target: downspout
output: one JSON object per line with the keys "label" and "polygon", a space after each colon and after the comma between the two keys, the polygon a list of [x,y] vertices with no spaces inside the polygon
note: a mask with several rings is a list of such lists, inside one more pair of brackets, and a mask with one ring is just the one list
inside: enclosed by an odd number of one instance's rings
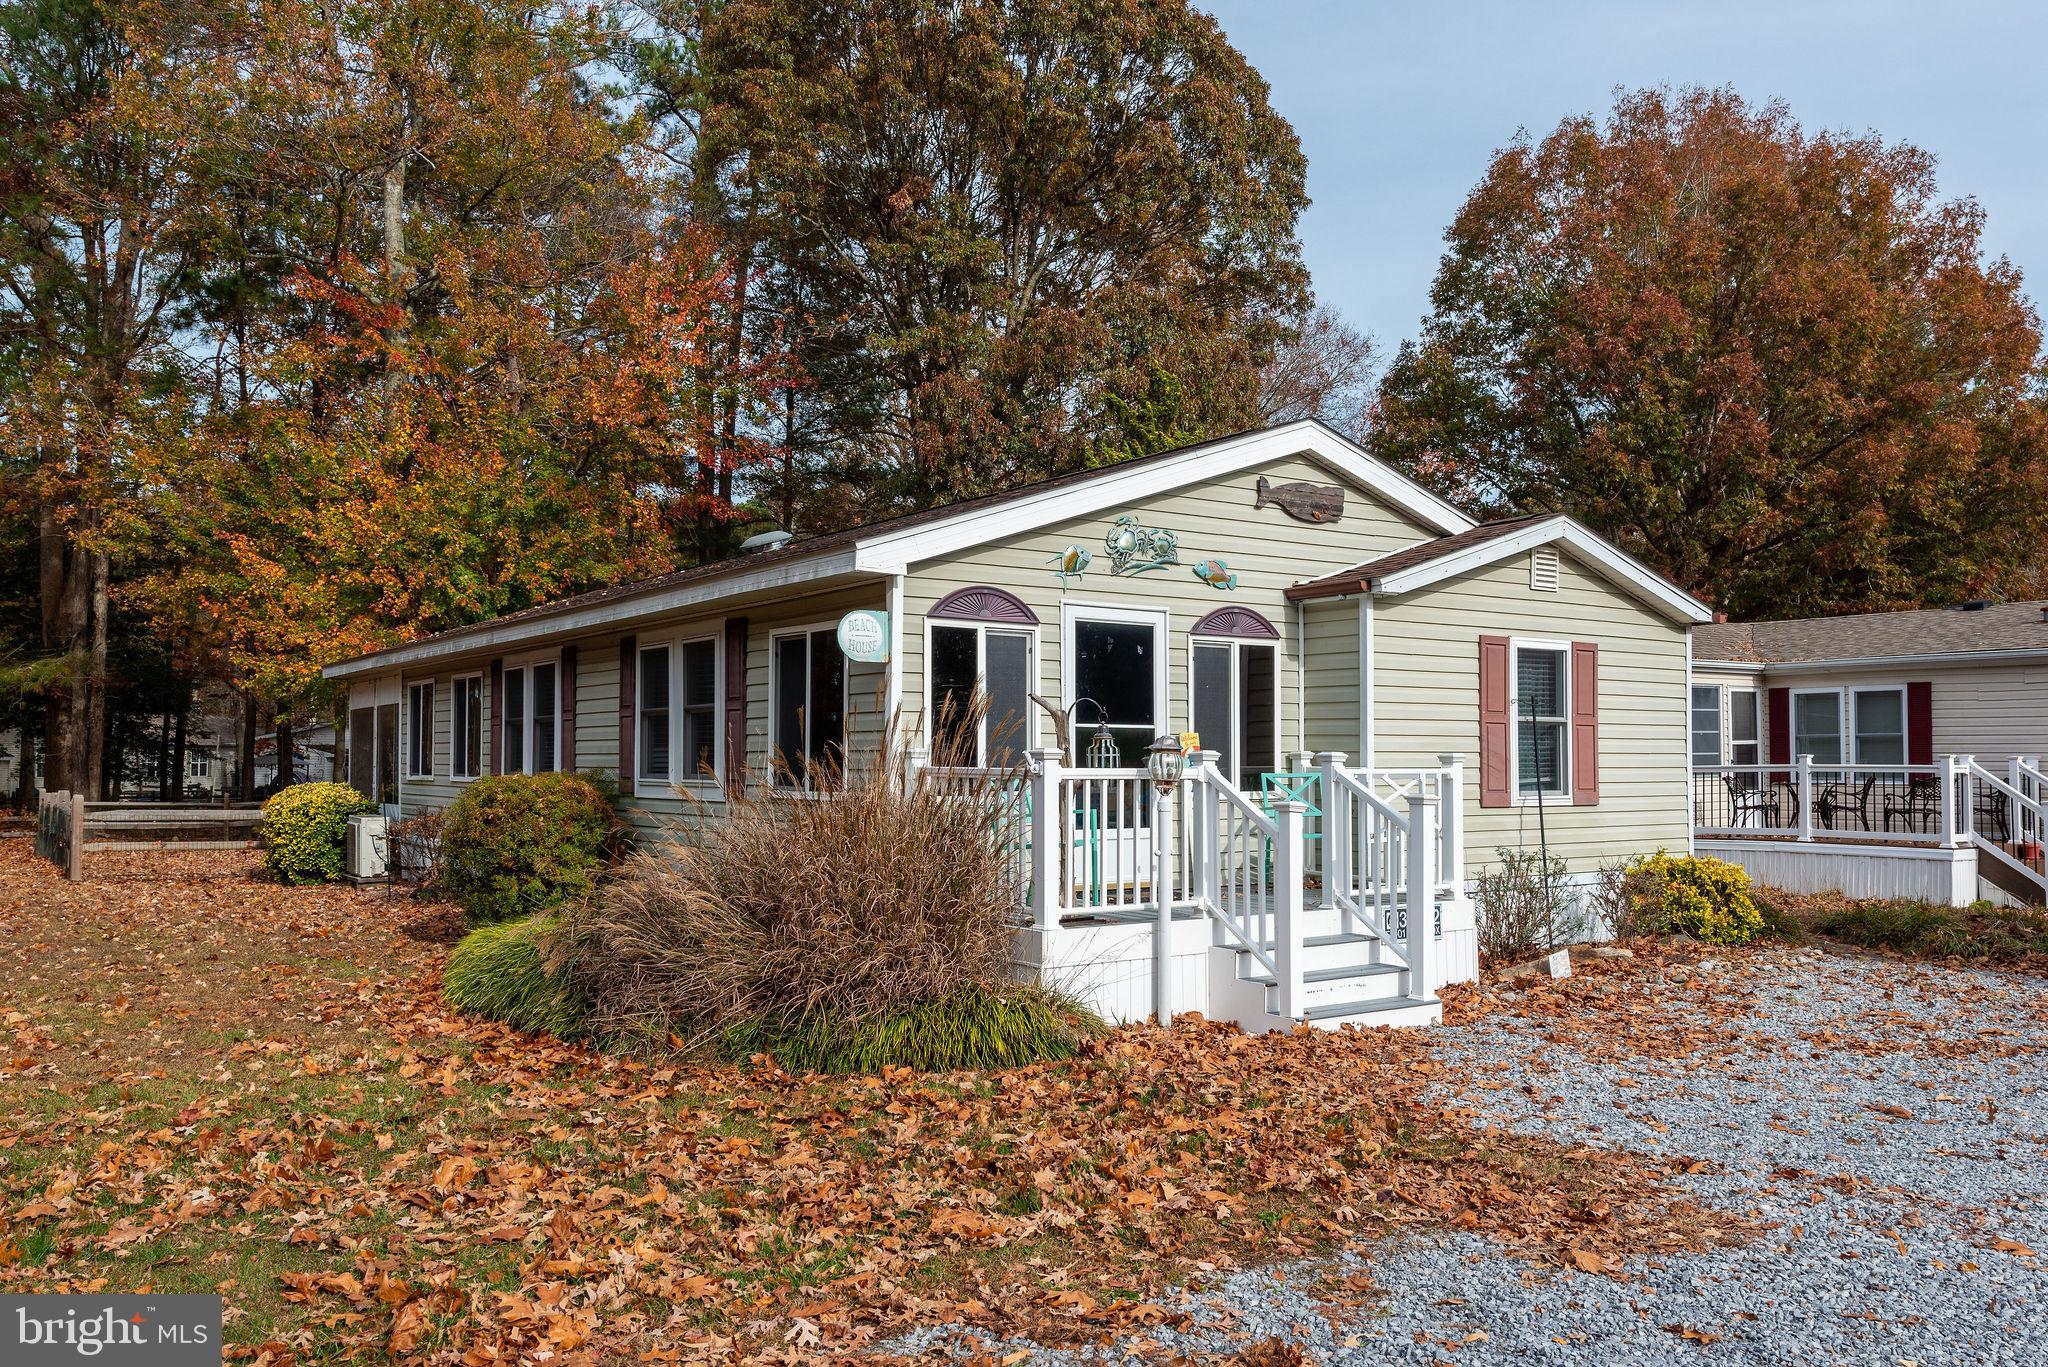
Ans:
{"label": "downspout", "polygon": [[1296,628],[1297,700],[1297,751],[1307,754],[1309,747],[1306,732],[1306,603],[1298,600],[1295,604]]}
{"label": "downspout", "polygon": [[1374,651],[1374,604],[1372,595],[1368,592],[1359,596],[1360,766],[1369,769],[1376,767]]}

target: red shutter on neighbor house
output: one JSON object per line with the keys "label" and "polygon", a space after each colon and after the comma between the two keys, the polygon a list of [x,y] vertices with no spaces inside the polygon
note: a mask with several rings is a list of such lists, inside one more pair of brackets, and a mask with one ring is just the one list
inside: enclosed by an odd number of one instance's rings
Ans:
{"label": "red shutter on neighbor house", "polygon": [[577,770],[576,755],[577,650],[573,644],[562,648],[560,669],[561,689],[560,728],[561,743],[560,770],[572,773]]}
{"label": "red shutter on neighbor house", "polygon": [[1479,640],[1480,780],[1480,805],[1485,808],[1510,806],[1509,777],[1511,739],[1509,712],[1509,643],[1506,637],[1481,636]]}
{"label": "red shutter on neighbor house", "polygon": [[1576,805],[1597,805],[1599,800],[1598,673],[1598,648],[1596,643],[1574,642],[1571,647],[1571,714],[1572,802]]}
{"label": "red shutter on neighbor house", "polygon": [[502,774],[502,739],[504,708],[504,669],[502,660],[492,660],[490,668],[490,706],[491,710],[489,732],[490,772],[493,776]]}
{"label": "red shutter on neighbor house", "polygon": [[1919,681],[1906,684],[1907,724],[1907,763],[1914,765],[1931,765],[1934,761],[1934,747],[1932,725],[1932,687],[1930,681]]}
{"label": "red shutter on neighbor house", "polygon": [[745,787],[747,709],[747,664],[748,618],[727,618],[724,635],[724,697],[723,716],[725,755],[725,784],[735,794],[743,792]]}
{"label": "red shutter on neighbor house", "polygon": [[[1775,765],[1791,763],[1791,711],[1789,699],[1790,689],[1785,687],[1774,687],[1766,690],[1769,749],[1769,763]],[[1772,774],[1773,781],[1784,781],[1790,776],[1787,771]]]}
{"label": "red shutter on neighbor house", "polygon": [[619,647],[618,724],[618,771],[622,793],[631,794],[635,779],[637,760],[637,739],[634,733],[634,715],[636,707],[637,672],[637,637],[629,635],[621,639]]}

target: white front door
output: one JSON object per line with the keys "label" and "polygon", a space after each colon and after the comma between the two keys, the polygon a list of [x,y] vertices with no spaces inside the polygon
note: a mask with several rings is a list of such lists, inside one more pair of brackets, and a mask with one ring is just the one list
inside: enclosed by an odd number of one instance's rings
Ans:
{"label": "white front door", "polygon": [[[1166,641],[1170,618],[1164,609],[1138,609],[1069,603],[1063,607],[1063,705],[1068,709],[1077,774],[1069,867],[1077,891],[1114,901],[1139,899],[1152,870],[1152,795],[1148,783],[1127,771],[1145,769],[1148,745],[1164,730],[1167,711]],[[1085,772],[1094,766],[1123,771],[1127,776],[1090,780]]]}

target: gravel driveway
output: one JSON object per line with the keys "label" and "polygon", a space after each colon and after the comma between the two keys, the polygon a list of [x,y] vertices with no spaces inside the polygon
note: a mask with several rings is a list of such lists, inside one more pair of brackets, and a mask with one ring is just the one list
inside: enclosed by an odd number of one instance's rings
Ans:
{"label": "gravel driveway", "polygon": [[[2048,1363],[2048,1273],[2032,1250],[2048,1255],[2048,1095],[2042,1094],[2041,1055],[2048,1042],[2048,981],[1830,954],[1776,951],[1664,973],[1650,968],[1581,979],[1573,1011],[1531,1009],[1555,998],[1495,988],[1486,1016],[1442,1031],[1440,1049],[1460,1067],[1456,1096],[1484,1121],[1567,1140],[1704,1161],[1680,1180],[1703,1205],[1763,1222],[1763,1237],[1741,1248],[1633,1260],[1620,1277],[1537,1266],[1470,1235],[1370,1247],[1368,1256],[1243,1274],[1186,1300],[1195,1327],[1146,1336],[1176,1351],[1214,1360],[1276,1334],[1301,1345],[1309,1361],[1337,1363],[1989,1363]],[[1318,1303],[1309,1286],[1365,1272],[1385,1298],[1367,1309]],[[1154,1362],[1158,1346],[1132,1344]]]}

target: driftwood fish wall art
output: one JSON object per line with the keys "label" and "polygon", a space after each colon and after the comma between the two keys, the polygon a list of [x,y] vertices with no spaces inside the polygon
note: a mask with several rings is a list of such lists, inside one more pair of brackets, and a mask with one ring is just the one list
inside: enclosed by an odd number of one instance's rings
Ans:
{"label": "driftwood fish wall art", "polygon": [[1298,521],[1320,524],[1337,522],[1342,518],[1344,506],[1344,491],[1341,486],[1296,482],[1274,485],[1261,475],[1256,482],[1255,511],[1274,505]]}

